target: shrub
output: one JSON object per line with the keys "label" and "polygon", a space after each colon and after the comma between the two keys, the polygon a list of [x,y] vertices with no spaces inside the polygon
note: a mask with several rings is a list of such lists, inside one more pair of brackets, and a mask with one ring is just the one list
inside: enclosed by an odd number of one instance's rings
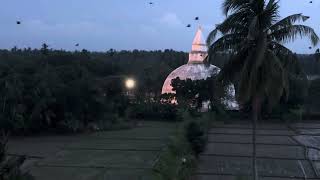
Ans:
{"label": "shrub", "polygon": [[200,117],[196,118],[192,117],[187,110],[180,110],[181,116],[185,121],[180,127],[175,135],[171,139],[167,147],[160,155],[157,161],[154,166],[154,180],[185,180],[193,175],[196,169],[196,164],[197,156],[204,150],[206,141],[206,134],[209,123],[212,118],[211,114],[206,114]]}
{"label": "shrub", "polygon": [[26,157],[25,156],[11,157],[10,158],[6,156],[6,148],[8,140],[8,136],[4,133],[0,136],[0,179],[3,180],[32,180],[34,179],[29,173],[25,172],[22,171],[20,167],[22,166],[26,159]]}
{"label": "shrub", "polygon": [[170,141],[168,145],[166,150],[161,153],[153,169],[154,171],[154,180],[184,180],[191,176],[194,171],[196,167],[196,158],[188,142],[185,138],[181,133],[177,133]]}
{"label": "shrub", "polygon": [[167,103],[155,102],[144,102],[140,103],[134,104],[130,111],[129,117],[131,118],[140,119],[145,119],[160,120],[171,121],[175,121],[179,120],[178,111],[176,105],[171,104]]}
{"label": "shrub", "polygon": [[75,118],[71,113],[67,113],[66,117],[63,122],[62,120],[61,122],[58,127],[59,127],[60,130],[64,132],[69,132],[74,133],[79,132],[84,130],[85,126],[83,122],[76,119]]}
{"label": "shrub", "polygon": [[187,124],[186,129],[185,136],[189,143],[193,151],[196,155],[197,156],[204,150],[206,142],[205,134],[204,129],[200,126],[199,122],[192,121]]}

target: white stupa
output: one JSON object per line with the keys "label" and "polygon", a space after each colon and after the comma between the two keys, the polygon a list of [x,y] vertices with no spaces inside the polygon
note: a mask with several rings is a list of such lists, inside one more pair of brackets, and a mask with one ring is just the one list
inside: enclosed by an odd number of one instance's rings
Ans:
{"label": "white stupa", "polygon": [[[171,81],[178,77],[182,80],[190,79],[193,80],[199,80],[206,79],[210,77],[215,76],[220,72],[220,68],[213,65],[204,65],[204,61],[208,55],[207,52],[207,47],[203,38],[202,29],[200,26],[197,31],[194,39],[192,45],[192,49],[189,55],[189,59],[188,63],[179,67],[169,74],[164,83],[162,89],[162,94],[171,93],[176,93],[172,90]],[[223,101],[228,109],[238,109],[238,105],[235,99],[235,89],[233,85],[228,86],[228,96]]]}

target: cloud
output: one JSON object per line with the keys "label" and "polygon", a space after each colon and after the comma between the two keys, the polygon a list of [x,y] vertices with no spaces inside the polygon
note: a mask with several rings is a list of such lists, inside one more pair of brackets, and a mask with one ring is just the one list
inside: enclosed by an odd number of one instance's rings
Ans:
{"label": "cloud", "polygon": [[181,21],[177,15],[178,14],[172,13],[168,12],[170,13],[165,13],[160,19],[160,23],[164,24],[170,27],[178,27],[183,25],[182,21]]}

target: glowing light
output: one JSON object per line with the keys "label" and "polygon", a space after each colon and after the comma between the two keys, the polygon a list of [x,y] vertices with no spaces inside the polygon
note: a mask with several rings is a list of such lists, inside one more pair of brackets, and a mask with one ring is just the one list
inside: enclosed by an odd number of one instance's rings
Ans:
{"label": "glowing light", "polygon": [[126,88],[131,89],[133,89],[134,88],[136,84],[135,80],[131,79],[127,79],[125,82],[125,84]]}

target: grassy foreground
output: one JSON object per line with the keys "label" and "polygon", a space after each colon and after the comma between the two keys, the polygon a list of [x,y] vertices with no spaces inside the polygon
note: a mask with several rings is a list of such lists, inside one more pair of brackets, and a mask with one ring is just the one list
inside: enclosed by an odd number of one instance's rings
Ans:
{"label": "grassy foreground", "polygon": [[57,180],[55,179],[66,180],[74,179],[89,180],[109,179],[116,180],[149,180],[153,178],[153,167],[162,151],[167,145],[171,135],[176,131],[177,123],[151,122],[140,122],[136,128],[126,130],[122,130],[99,132],[92,134],[86,134],[74,136],[58,136],[36,137],[12,139],[9,143],[8,150],[10,154],[26,154],[28,158],[25,168],[30,171],[33,176],[37,179],[46,180]]}

